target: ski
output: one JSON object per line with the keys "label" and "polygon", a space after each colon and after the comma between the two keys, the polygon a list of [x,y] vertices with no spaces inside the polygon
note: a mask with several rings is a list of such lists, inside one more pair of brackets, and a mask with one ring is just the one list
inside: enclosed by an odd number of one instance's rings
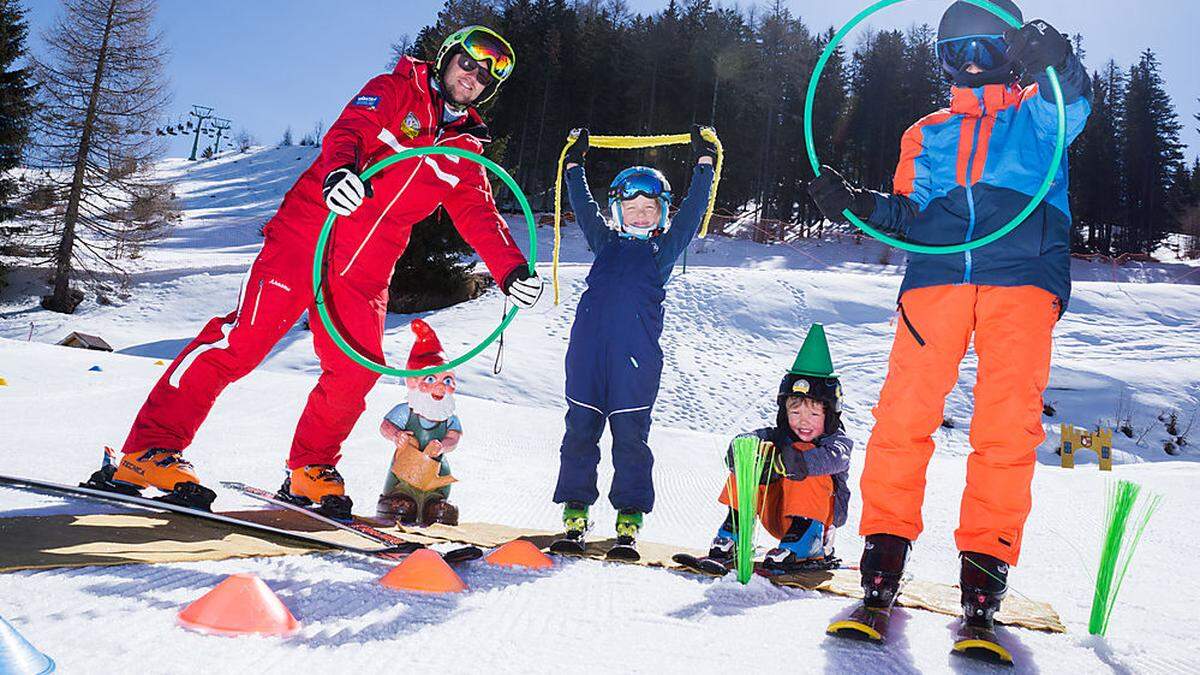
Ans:
{"label": "ski", "polygon": [[82,486],[74,486],[27,478],[0,475],[0,484],[31,491],[64,494],[99,501],[131,505],[147,509],[172,512],[246,529],[273,534],[297,541],[350,552],[379,557],[387,557],[410,552],[393,546],[362,547],[331,541],[304,533],[276,527],[205,510],[190,507],[171,502],[113,491]]}
{"label": "ski", "polygon": [[847,618],[833,622],[828,626],[826,633],[831,636],[880,643],[884,642],[887,638],[888,626],[892,607],[873,609],[860,604]]}
{"label": "ski", "polygon": [[[339,529],[351,532],[394,549],[393,555],[403,556],[422,548],[428,548],[424,544],[408,541],[378,529],[358,517],[348,522],[338,520],[316,510],[281,499],[276,494],[266,490],[235,481],[221,481],[222,486],[253,498],[297,512]],[[449,563],[458,563],[470,561],[482,557],[482,550],[474,546],[464,546],[439,554]]]}
{"label": "ski", "polygon": [[552,542],[548,549],[552,553],[561,555],[582,556],[586,554],[586,545],[582,538],[576,539],[565,536]]}
{"label": "ski", "polygon": [[690,571],[704,575],[715,577],[724,577],[731,569],[723,563],[711,557],[699,557],[685,553],[679,553],[672,556],[673,561]]}
{"label": "ski", "polygon": [[630,544],[615,544],[605,553],[605,560],[611,561],[632,562],[640,561],[641,557],[635,546]]}
{"label": "ski", "polygon": [[1013,666],[1014,662],[1010,651],[1001,644],[994,630],[990,628],[979,626],[972,626],[963,620],[956,633],[952,653],[967,658],[994,664]]}
{"label": "ski", "polygon": [[847,618],[832,622],[827,628],[826,633],[831,636],[880,644],[886,641],[891,613],[907,582],[911,577],[908,573],[901,578],[889,605],[882,608],[871,608],[861,602]]}

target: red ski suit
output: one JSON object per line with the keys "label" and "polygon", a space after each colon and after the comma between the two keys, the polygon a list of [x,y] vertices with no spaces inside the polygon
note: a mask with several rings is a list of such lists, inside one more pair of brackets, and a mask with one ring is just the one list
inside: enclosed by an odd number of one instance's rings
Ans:
{"label": "red ski suit", "polygon": [[[337,464],[340,447],[365,407],[365,397],[380,375],[353,363],[334,343],[316,314],[311,269],[317,238],[328,212],[322,197],[323,180],[332,169],[349,164],[360,170],[407,147],[442,145],[480,152],[487,132],[476,110],[448,124],[443,123],[444,102],[431,84],[429,64],[404,57],[393,72],[373,78],[350,103],[323,139],[321,154],[286,195],[276,215],[266,224],[264,245],[245,278],[235,311],[211,320],[175,360],[153,388],[133,424],[122,452],[139,452],[151,447],[186,449],[223,388],[254,369],[307,309],[315,348],[323,370],[298,423],[288,461],[289,469],[312,464]],[[382,362],[382,342],[388,285],[397,259],[404,252],[413,225],[443,205],[462,236],[479,254],[496,280],[503,280],[516,266],[527,264],[497,210],[483,167],[453,156],[427,156],[399,162],[371,179],[374,192],[351,216],[337,219],[328,245],[325,287],[326,305],[341,334],[361,353]]]}

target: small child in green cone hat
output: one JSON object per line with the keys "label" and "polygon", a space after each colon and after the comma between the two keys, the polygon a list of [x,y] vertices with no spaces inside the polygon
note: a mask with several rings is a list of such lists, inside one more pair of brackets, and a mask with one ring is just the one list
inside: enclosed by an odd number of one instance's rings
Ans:
{"label": "small child in green cone hat", "polygon": [[[777,414],[773,424],[735,437],[756,439],[765,456],[759,482],[759,515],[765,528],[779,540],[779,545],[767,553],[763,566],[770,572],[785,573],[834,567],[840,563],[833,555],[834,531],[846,522],[850,494],[847,481],[853,442],[845,433],[841,420],[842,388],[834,371],[823,325],[813,324],[790,370],[784,375],[776,394]],[[719,501],[730,508],[712,543],[707,557],[699,561],[705,571],[721,574],[734,566],[736,559],[736,494],[732,472],[721,491]],[[733,472],[733,442],[727,452],[727,465]]]}

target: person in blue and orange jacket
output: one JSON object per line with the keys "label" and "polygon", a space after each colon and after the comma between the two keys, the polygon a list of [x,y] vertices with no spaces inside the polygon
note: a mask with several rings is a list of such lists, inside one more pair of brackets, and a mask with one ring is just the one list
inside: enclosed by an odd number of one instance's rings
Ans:
{"label": "person in blue and orange jacket", "polygon": [[[891,606],[910,546],[921,532],[926,468],[934,448],[931,436],[943,419],[944,400],[957,382],[959,364],[973,338],[979,361],[965,490],[955,539],[960,552],[964,609],[973,619],[989,623],[1006,591],[1008,566],[1017,564],[1029,510],[1036,448],[1044,439],[1041,396],[1048,382],[1053,330],[1070,293],[1068,176],[1065,156],[1047,198],[1010,235],[969,252],[944,255],[911,254],[901,289],[898,326],[866,453],[861,485],[863,508],[860,531],[867,539],[861,565],[867,607]],[[934,245],[957,244],[981,238],[1010,223],[1042,185],[1055,151],[1058,115],[1046,68],[1053,65],[1060,79],[1065,106],[1067,141],[1077,138],[1090,114],[1091,82],[1065,36],[1040,19],[1013,29],[985,9],[960,1],[949,7],[939,24],[937,54],[952,88],[951,107],[924,117],[905,132],[892,195],[856,188],[828,167],[810,185],[810,193],[826,217],[840,220],[842,209],[911,241]],[[1021,11],[1009,0],[994,1],[1022,22]],[[1024,71],[1035,83],[1022,89],[1017,83]]]}

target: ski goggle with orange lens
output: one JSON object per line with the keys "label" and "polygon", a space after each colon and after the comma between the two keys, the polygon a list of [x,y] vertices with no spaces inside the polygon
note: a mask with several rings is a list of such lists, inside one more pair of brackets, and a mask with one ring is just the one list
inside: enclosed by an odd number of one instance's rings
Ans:
{"label": "ski goggle with orange lens", "polygon": [[488,65],[488,72],[498,80],[503,81],[511,74],[514,63],[513,52],[508,43],[498,36],[481,30],[475,30],[464,39],[461,46],[466,55],[479,64],[486,61]]}

